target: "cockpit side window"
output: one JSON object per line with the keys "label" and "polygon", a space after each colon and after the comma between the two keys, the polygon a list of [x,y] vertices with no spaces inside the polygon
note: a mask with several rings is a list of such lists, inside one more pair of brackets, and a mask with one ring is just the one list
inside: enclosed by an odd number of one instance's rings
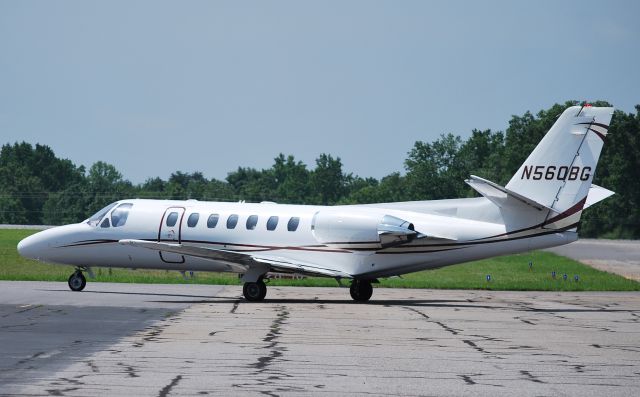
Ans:
{"label": "cockpit side window", "polygon": [[123,203],[125,204],[120,204],[117,208],[112,211],[111,216],[111,222],[113,227],[120,227],[125,225],[131,208],[134,205],[130,203]]}
{"label": "cockpit side window", "polygon": [[92,226],[98,226],[98,225],[104,216],[114,207],[119,203],[115,202],[114,202],[105,207],[96,213],[87,220],[86,223]]}

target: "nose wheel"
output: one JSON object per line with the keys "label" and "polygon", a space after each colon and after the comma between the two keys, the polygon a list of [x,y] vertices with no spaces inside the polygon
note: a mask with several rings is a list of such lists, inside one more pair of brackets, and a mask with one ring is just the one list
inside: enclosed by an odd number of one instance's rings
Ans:
{"label": "nose wheel", "polygon": [[76,270],[69,278],[68,280],[68,284],[69,288],[73,291],[81,291],[85,288],[86,284],[86,279],[82,272],[80,270]]}
{"label": "nose wheel", "polygon": [[370,281],[364,280],[354,279],[350,287],[350,293],[353,300],[359,302],[366,302],[371,298],[373,291],[372,285]]}
{"label": "nose wheel", "polygon": [[246,300],[253,302],[261,301],[265,298],[267,291],[266,285],[262,279],[260,279],[256,282],[248,282],[244,283],[243,290],[243,294]]}

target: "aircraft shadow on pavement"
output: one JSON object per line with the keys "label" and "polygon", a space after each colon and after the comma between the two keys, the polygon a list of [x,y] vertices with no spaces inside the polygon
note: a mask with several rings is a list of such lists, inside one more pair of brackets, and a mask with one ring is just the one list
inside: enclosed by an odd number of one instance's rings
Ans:
{"label": "aircraft shadow on pavement", "polygon": [[[405,300],[374,300],[364,303],[356,302],[350,299],[335,300],[298,298],[276,299],[266,299],[261,302],[246,302],[241,296],[235,297],[223,296],[219,297],[204,295],[177,294],[142,292],[109,291],[93,290],[86,290],[81,292],[83,294],[101,294],[124,295],[132,295],[156,297],[193,298],[203,298],[205,299],[165,300],[154,300],[148,302],[157,303],[192,304],[213,303],[229,303],[234,304],[240,302],[244,304],[268,303],[275,304],[342,304],[365,305],[402,306],[431,306],[454,307],[479,308],[493,308],[496,306],[483,306],[475,305],[464,299],[456,300],[447,299],[441,300],[426,300],[409,298]],[[63,289],[42,289],[42,291],[71,293],[78,293]]]}
{"label": "aircraft shadow on pavement", "polygon": [[497,308],[496,306],[474,305],[465,300],[417,300],[413,299],[401,300],[374,300],[364,303],[356,302],[350,299],[338,300],[316,299],[266,299],[261,302],[247,302],[241,297],[234,298],[228,297],[210,297],[205,300],[179,300],[171,301],[163,300],[151,301],[154,303],[168,303],[213,304],[227,303],[234,304],[239,302],[244,305],[267,304],[281,305],[285,304],[308,305],[314,305],[323,304],[328,305],[332,304],[369,305],[380,306],[431,307],[471,308]]}
{"label": "aircraft shadow on pavement", "polygon": [[[110,291],[86,290],[81,292],[81,294],[104,294],[127,295],[154,296],[180,297],[191,298],[201,298],[216,299],[218,298],[204,295],[174,294],[160,293],[138,292]],[[41,291],[55,292],[74,293],[79,293],[63,289],[42,289]],[[160,301],[158,302],[177,303],[189,303],[189,301]]]}
{"label": "aircraft shadow on pavement", "polygon": [[[508,310],[530,312],[561,313],[600,312],[640,312],[640,310],[629,309],[595,308],[591,307],[554,309],[497,305],[486,305],[477,303],[464,299],[455,300],[449,299],[416,299],[408,298],[404,300],[395,299],[389,300],[371,300],[365,303],[357,302],[350,299],[334,300],[322,299],[290,298],[266,299],[261,302],[247,302],[240,296],[235,297],[223,296],[218,297],[203,295],[177,294],[142,292],[105,291],[84,290],[82,294],[92,294],[133,295],[154,297],[191,298],[204,298],[202,299],[179,299],[173,300],[167,299],[146,301],[152,303],[191,304],[235,304],[240,303],[249,305],[260,304],[307,304],[311,305],[324,304],[339,304],[416,307],[435,307],[469,309],[487,309]],[[42,291],[72,293],[78,293],[63,289],[42,289]]]}

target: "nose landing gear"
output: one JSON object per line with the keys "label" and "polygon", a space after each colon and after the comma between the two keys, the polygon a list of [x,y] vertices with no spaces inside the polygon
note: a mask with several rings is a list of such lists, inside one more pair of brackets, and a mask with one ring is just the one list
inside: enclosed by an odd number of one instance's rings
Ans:
{"label": "nose landing gear", "polygon": [[68,280],[68,284],[69,288],[73,291],[81,291],[85,288],[86,284],[86,279],[81,270],[77,269],[69,278]]}

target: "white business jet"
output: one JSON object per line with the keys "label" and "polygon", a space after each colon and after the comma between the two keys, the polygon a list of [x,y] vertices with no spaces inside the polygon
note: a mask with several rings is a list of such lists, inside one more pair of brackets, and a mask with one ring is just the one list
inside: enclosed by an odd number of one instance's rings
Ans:
{"label": "white business jet", "polygon": [[372,295],[372,284],[383,278],[485,258],[566,244],[577,240],[577,229],[583,209],[611,195],[611,191],[591,184],[614,108],[575,106],[566,109],[505,187],[473,175],[466,182],[483,197],[443,200],[336,206],[287,205],[272,203],[241,203],[131,199],[115,202],[81,223],[52,228],[27,237],[18,244],[18,251],[23,256],[43,261],[76,266],[67,282],[72,291],[81,291],[87,283],[82,271],[91,272],[91,267],[111,267],[242,273],[244,297],[249,301],[262,301],[268,292],[265,282],[271,272],[294,273],[351,280],[350,293],[354,301],[368,301]]}

